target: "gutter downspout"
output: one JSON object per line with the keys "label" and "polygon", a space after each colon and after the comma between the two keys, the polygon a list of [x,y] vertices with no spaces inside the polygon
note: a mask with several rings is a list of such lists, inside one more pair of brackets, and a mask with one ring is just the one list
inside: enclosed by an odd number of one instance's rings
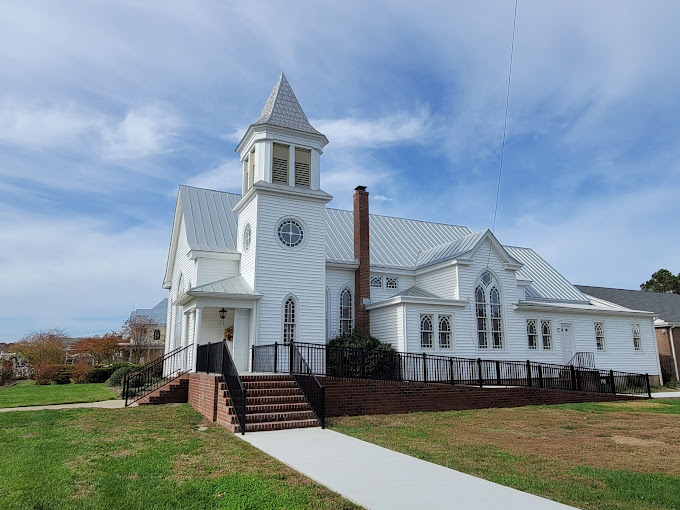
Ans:
{"label": "gutter downspout", "polygon": [[672,354],[673,358],[676,377],[675,381],[680,381],[680,376],[678,368],[678,364],[676,354],[674,343],[673,334],[673,326],[669,326],[669,333],[671,349]]}

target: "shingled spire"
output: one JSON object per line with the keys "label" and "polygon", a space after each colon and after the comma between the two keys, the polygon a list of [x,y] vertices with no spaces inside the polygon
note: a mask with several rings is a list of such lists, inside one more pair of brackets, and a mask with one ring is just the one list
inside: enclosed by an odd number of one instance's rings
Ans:
{"label": "shingled spire", "polygon": [[279,126],[324,136],[310,124],[283,72],[282,71],[266,102],[258,120],[254,125],[268,125]]}

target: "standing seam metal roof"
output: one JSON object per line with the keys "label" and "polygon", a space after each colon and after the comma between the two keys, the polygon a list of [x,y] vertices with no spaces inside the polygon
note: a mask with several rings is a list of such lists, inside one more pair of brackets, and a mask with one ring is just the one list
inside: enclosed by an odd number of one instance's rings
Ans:
{"label": "standing seam metal roof", "polygon": [[[408,270],[451,258],[472,249],[486,230],[473,233],[468,227],[377,215],[369,215],[371,251],[370,256],[372,266]],[[180,199],[183,207],[189,247],[193,250],[237,253],[237,220],[233,209],[242,197],[237,194],[190,187],[180,185]],[[541,298],[557,300],[587,302],[587,298],[533,250],[526,248],[504,246],[509,254],[524,265],[517,273],[518,279],[527,279],[533,281],[528,292]],[[353,211],[326,208],[326,257],[329,262],[354,263]]]}

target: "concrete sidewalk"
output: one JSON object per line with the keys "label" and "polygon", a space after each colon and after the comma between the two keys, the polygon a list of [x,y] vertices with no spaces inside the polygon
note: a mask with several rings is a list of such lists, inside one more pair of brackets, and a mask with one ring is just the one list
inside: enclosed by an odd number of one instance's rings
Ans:
{"label": "concrete sidewalk", "polygon": [[[56,410],[63,409],[86,408],[103,408],[110,409],[125,408],[125,401],[117,399],[115,400],[109,400],[93,402],[81,403],[61,404],[37,406],[28,406],[8,408],[0,408],[0,412],[23,411],[50,410],[48,409]],[[131,405],[132,406],[138,405],[136,403]]]}
{"label": "concrete sidewalk", "polygon": [[564,505],[380,447],[330,430],[317,428],[308,428],[276,431],[247,433],[238,436],[261,450],[356,503],[373,510],[426,509],[447,509],[486,510],[495,509],[552,510],[572,508]]}
{"label": "concrete sidewalk", "polygon": [[680,398],[680,391],[676,391],[678,392],[661,392],[653,393],[651,394],[652,398]]}

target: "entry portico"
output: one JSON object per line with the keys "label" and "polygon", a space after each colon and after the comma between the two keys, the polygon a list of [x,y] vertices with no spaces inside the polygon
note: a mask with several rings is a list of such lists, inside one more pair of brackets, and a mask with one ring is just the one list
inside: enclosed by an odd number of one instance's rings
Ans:
{"label": "entry portico", "polygon": [[[199,345],[226,340],[232,356],[239,371],[247,371],[249,358],[248,354],[252,343],[252,324],[256,304],[263,295],[253,292],[241,276],[236,276],[194,288],[190,288],[179,296],[172,304],[182,309],[183,323],[183,332],[180,345],[174,345],[175,348],[194,344],[187,356],[186,367],[194,372],[196,366],[196,352]],[[220,316],[220,312],[223,308],[226,312],[224,319]]]}

